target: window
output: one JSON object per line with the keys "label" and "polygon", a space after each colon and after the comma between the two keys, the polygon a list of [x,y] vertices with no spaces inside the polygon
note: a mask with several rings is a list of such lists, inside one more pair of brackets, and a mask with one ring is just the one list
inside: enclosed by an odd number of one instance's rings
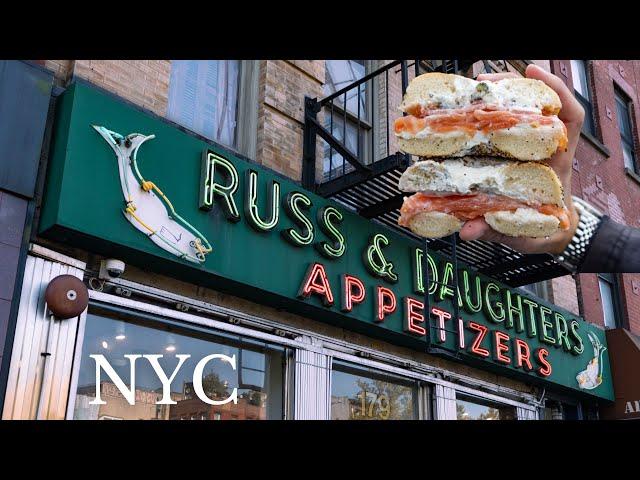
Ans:
{"label": "window", "polygon": [[574,91],[576,98],[581,104],[585,111],[585,117],[582,130],[583,132],[595,137],[596,136],[593,115],[592,101],[587,72],[587,64],[585,60],[571,60],[571,68]]}
{"label": "window", "polygon": [[606,328],[616,328],[622,326],[621,320],[620,299],[619,285],[616,275],[609,273],[600,273],[598,276],[599,286],[604,318],[604,323]]}
{"label": "window", "polygon": [[418,418],[418,387],[417,382],[362,367],[357,367],[334,360],[333,365],[331,384],[331,420],[406,420]]}
{"label": "window", "polygon": [[[543,420],[581,420],[585,419],[582,413],[582,410],[579,404],[551,400],[547,400],[545,406],[541,408],[540,419]],[[592,415],[586,419],[594,419]]]}
{"label": "window", "polygon": [[171,65],[167,118],[202,136],[251,156],[255,155],[255,144],[257,117],[257,62],[233,60],[172,60]]}
{"label": "window", "polygon": [[[97,419],[109,417],[127,419],[187,419],[196,420],[210,418],[216,420],[223,418],[248,419],[282,419],[284,392],[284,349],[278,346],[222,333],[213,334],[203,329],[193,330],[184,326],[126,317],[121,318],[96,314],[94,309],[87,314],[74,408],[74,419]],[[166,376],[171,376],[178,364],[177,354],[190,354],[178,371],[171,384],[170,398],[177,403],[168,405],[155,405],[162,397],[162,384],[149,361],[139,357],[135,364],[135,404],[131,405],[109,375],[102,369],[100,381],[100,395],[105,404],[92,404],[96,391],[96,364],[91,354],[103,354],[126,387],[130,388],[130,363],[125,354],[162,354],[158,361]],[[200,399],[194,387],[194,369],[203,358],[212,354],[222,354],[236,358],[236,370],[227,362],[212,360],[205,363],[202,373],[202,390],[207,398],[220,401],[228,398],[237,387],[237,403],[231,402],[221,405],[211,405]]]}
{"label": "window", "polygon": [[630,101],[627,96],[616,88],[615,95],[617,120],[620,133],[624,164],[626,168],[635,173],[639,173],[636,158],[635,145],[633,131],[633,122],[631,116]]}
{"label": "window", "polygon": [[516,408],[512,406],[496,403],[477,397],[456,393],[456,414],[457,420],[517,420],[517,415]]}
{"label": "window", "polygon": [[534,295],[545,300],[549,300],[549,296],[548,285],[546,281],[541,281],[543,282],[539,282],[521,286],[520,288],[526,292]]}
{"label": "window", "polygon": [[[348,90],[345,95],[340,95],[324,109],[324,127],[350,151],[364,163],[368,163],[371,152],[371,147],[369,139],[371,134],[371,114],[369,85],[365,82],[358,87]],[[325,74],[324,97],[328,96],[348,86],[366,75],[368,60],[325,60]],[[353,170],[353,166],[324,141],[323,159],[323,182]]]}

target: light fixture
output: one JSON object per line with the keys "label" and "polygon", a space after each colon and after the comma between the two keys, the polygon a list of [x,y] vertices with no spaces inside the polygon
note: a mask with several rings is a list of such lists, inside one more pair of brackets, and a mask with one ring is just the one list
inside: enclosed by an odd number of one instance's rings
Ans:
{"label": "light fixture", "polygon": [[176,351],[176,342],[174,336],[168,333],[166,336],[166,345],[165,350],[168,352],[172,352]]}
{"label": "light fixture", "polygon": [[104,349],[107,349],[109,345],[108,344],[104,339],[101,344]]}
{"label": "light fixture", "polygon": [[116,334],[115,339],[119,341],[125,340],[126,339],[124,322],[119,322],[117,323]]}

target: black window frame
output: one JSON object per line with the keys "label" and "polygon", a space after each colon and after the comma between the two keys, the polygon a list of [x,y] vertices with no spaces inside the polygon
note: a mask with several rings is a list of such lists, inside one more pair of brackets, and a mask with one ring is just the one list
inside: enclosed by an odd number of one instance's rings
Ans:
{"label": "black window frame", "polygon": [[[343,97],[339,96],[329,106],[325,106],[323,110],[325,115],[325,127],[332,135],[341,129],[343,133],[342,143],[347,147],[346,136],[347,126],[356,127],[356,151],[348,149],[365,164],[372,163],[375,155],[371,146],[371,138],[374,134],[374,100],[375,92],[373,92],[374,84],[366,82],[359,91],[360,95],[364,96],[365,112],[360,111],[360,102],[358,98],[358,108],[356,112],[351,111],[347,105],[341,105]],[[334,150],[329,146],[328,153],[330,168],[325,171],[324,162],[327,157],[326,153],[327,147],[323,145],[322,164],[322,182],[333,180],[353,170],[353,166],[344,159],[340,162],[333,165]],[[375,69],[375,61],[369,60],[363,60],[365,69],[364,77]],[[342,122],[341,126],[334,125],[333,117]],[[323,92],[326,96],[334,92]],[[336,90],[348,86],[344,85]]]}
{"label": "black window frame", "polygon": [[[580,59],[576,61],[582,62],[584,69],[584,73],[587,91],[589,98],[585,98],[582,94],[575,89],[572,84],[574,95],[585,111],[585,120],[582,126],[582,133],[599,140],[593,106],[593,89],[591,84],[589,72],[590,68],[589,60]],[[572,69],[571,74],[573,79],[578,73],[573,70],[573,65],[571,64]]]}
{"label": "black window frame", "polygon": [[[638,158],[637,154],[636,141],[634,137],[635,125],[634,119],[632,115],[633,107],[633,102],[629,96],[621,89],[617,86],[614,85],[614,99],[616,103],[616,119],[618,123],[618,128],[620,135],[621,142],[627,145],[631,149],[633,169],[632,169],[633,173],[640,174],[640,170],[638,164]],[[627,118],[629,125],[629,136],[623,133],[619,116],[618,103],[623,105],[626,111]],[[626,168],[629,168],[625,165]]]}
{"label": "black window frame", "polygon": [[[622,303],[621,287],[622,283],[619,275],[612,273],[597,273],[598,280],[598,284],[600,296],[602,301],[602,291],[600,288],[600,282],[601,280],[609,284],[611,288],[614,319],[614,324],[612,327],[605,324],[605,329],[625,328],[626,322],[622,307],[623,301]],[[603,321],[605,321],[604,302],[602,302]]]}

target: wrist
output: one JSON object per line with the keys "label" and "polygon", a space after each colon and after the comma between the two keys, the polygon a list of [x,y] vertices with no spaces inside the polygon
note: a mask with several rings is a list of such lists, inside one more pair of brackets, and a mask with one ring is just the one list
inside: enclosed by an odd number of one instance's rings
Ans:
{"label": "wrist", "polygon": [[[588,250],[591,244],[592,239],[602,222],[603,214],[587,202],[575,196],[571,206],[566,205],[570,212],[571,222],[571,228],[555,242],[554,248],[549,250],[556,261],[571,273],[575,273],[583,261]],[[564,248],[560,253],[556,250],[563,244]],[[571,234],[570,240],[566,244],[566,239]]]}

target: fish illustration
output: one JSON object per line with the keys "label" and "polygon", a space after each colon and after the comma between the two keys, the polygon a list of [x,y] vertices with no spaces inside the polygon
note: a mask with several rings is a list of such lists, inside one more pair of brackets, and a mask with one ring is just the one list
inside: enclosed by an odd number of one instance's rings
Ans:
{"label": "fish illustration", "polygon": [[200,232],[177,213],[169,199],[152,181],[146,180],[140,173],[136,159],[139,148],[145,142],[155,138],[155,135],[144,135],[136,132],[125,136],[101,126],[91,125],[100,134],[113,150],[117,157],[120,181],[124,199],[123,215],[135,228],[144,233],[159,247],[185,260],[198,264],[204,263],[207,254],[213,251],[210,243]]}
{"label": "fish illustration", "polygon": [[603,346],[597,336],[590,331],[586,334],[589,338],[593,347],[594,357],[589,362],[586,368],[577,375],[576,378],[580,389],[585,389],[589,390],[594,389],[602,383],[602,376],[603,366],[602,355],[607,348]]}

